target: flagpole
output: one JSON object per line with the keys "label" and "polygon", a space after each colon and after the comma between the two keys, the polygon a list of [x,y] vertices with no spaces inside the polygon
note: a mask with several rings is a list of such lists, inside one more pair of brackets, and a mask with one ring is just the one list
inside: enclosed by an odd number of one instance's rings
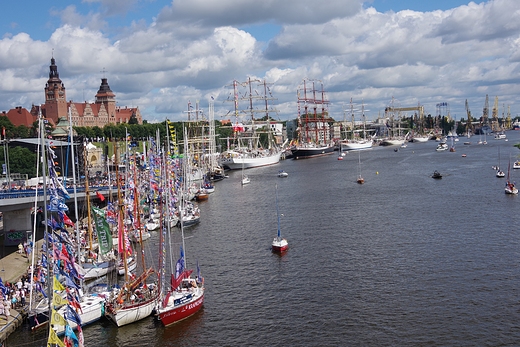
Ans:
{"label": "flagpole", "polygon": [[[76,222],[74,226],[76,232],[77,252],[77,258],[78,264],[81,268],[81,237],[79,227],[79,217],[78,208],[77,193],[77,189],[76,172],[74,162],[72,166],[73,186],[74,196],[75,218]],[[70,106],[68,111],[69,121],[69,137],[71,145],[71,154],[72,158],[75,158],[75,152],[74,147],[72,117]]]}

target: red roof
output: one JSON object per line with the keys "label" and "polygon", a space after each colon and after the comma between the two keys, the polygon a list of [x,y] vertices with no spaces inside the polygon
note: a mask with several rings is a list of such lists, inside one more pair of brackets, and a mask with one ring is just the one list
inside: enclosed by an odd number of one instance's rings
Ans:
{"label": "red roof", "polygon": [[18,126],[23,125],[31,128],[34,122],[37,121],[37,117],[34,116],[26,109],[19,106],[14,109],[12,109],[7,112],[2,112],[1,115],[3,116],[7,116],[13,125]]}

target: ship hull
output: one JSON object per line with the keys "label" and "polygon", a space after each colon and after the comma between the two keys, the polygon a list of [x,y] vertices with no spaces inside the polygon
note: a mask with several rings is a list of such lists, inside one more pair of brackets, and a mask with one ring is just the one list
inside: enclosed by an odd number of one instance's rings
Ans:
{"label": "ship hull", "polygon": [[331,154],[334,152],[334,146],[330,145],[331,146],[325,146],[309,148],[303,147],[296,147],[291,149],[293,155],[293,159],[305,159],[315,157],[323,156]]}
{"label": "ship hull", "polygon": [[172,325],[193,315],[199,311],[202,308],[204,299],[204,293],[202,289],[200,295],[195,295],[188,301],[182,304],[175,306],[173,297],[171,298],[169,304],[165,307],[158,310],[157,315],[158,319],[166,326]]}

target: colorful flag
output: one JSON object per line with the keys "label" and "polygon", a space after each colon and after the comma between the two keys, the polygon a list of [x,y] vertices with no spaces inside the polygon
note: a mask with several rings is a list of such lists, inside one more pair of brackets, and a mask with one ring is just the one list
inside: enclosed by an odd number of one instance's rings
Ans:
{"label": "colorful flag", "polygon": [[105,218],[105,214],[103,210],[93,207],[91,209],[92,211],[94,222],[95,227],[98,238],[99,246],[101,254],[106,254],[111,251],[113,246],[110,228]]}
{"label": "colorful flag", "polygon": [[69,302],[65,299],[61,297],[62,296],[54,292],[53,297],[53,304],[55,307],[59,307],[64,305],[68,303]]}
{"label": "colorful flag", "polygon": [[61,347],[66,347],[64,343],[59,338],[53,328],[51,327],[49,330],[49,334],[48,341],[47,345],[49,346],[53,345],[57,345]]}
{"label": "colorful flag", "polygon": [[58,212],[64,224],[69,226],[74,227],[74,223],[64,212],[60,211]]}
{"label": "colorful flag", "polygon": [[79,346],[79,341],[71,327],[68,324],[65,328],[65,333],[64,342],[69,346]]}
{"label": "colorful flag", "polygon": [[55,276],[53,276],[53,290],[58,291],[60,291],[65,290],[65,287],[59,282]]}
{"label": "colorful flag", "polygon": [[68,290],[67,291],[67,297],[69,305],[77,309],[80,309],[81,311],[81,306],[80,306],[78,298],[72,293]]}
{"label": "colorful flag", "polygon": [[82,322],[81,319],[75,310],[69,305],[68,305],[66,309],[65,315],[67,319],[68,320],[75,323],[77,326],[81,326]]}
{"label": "colorful flag", "polygon": [[[51,322],[52,325],[57,325],[66,326],[67,324],[67,323],[64,317],[59,314],[56,310],[52,309]],[[51,330],[53,330],[52,327]]]}

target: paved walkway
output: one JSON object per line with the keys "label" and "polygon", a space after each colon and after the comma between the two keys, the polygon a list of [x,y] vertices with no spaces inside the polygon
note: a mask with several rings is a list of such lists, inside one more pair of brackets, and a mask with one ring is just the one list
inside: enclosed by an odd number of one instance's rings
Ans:
{"label": "paved walkway", "polygon": [[[25,274],[30,264],[31,260],[30,258],[28,259],[24,254],[20,254],[16,251],[9,254],[0,259],[0,277],[5,285],[6,282],[17,282],[23,274]],[[42,240],[37,241],[35,249],[40,250],[41,246]]]}

